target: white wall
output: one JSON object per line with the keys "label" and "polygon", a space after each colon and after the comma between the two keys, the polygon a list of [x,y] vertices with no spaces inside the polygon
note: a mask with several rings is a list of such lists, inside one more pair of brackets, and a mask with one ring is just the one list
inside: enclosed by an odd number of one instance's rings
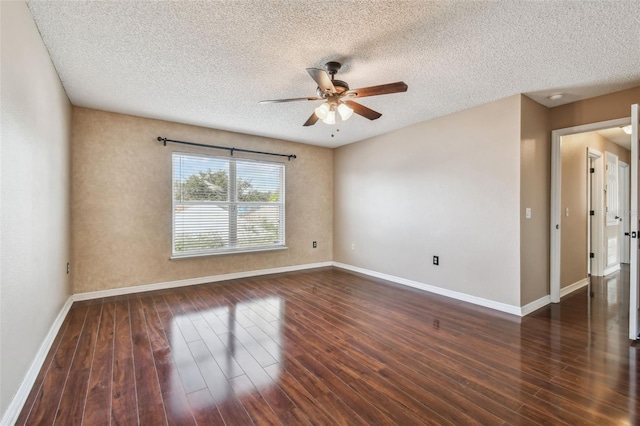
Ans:
{"label": "white wall", "polygon": [[[520,118],[521,96],[512,97],[402,129],[361,142],[341,147],[334,151],[334,261],[514,306],[520,307],[520,232],[519,228],[520,186]],[[440,255],[440,266],[432,265],[432,255]]]}
{"label": "white wall", "polygon": [[39,348],[70,293],[66,265],[69,258],[69,148],[71,117],[71,106],[44,46],[26,3],[21,2],[0,2],[1,26],[1,62],[0,235],[0,416],[3,416],[26,374]]}

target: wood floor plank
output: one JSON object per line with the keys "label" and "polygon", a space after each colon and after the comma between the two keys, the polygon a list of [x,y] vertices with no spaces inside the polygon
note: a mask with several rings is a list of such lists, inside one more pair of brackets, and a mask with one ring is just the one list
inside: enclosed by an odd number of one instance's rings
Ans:
{"label": "wood floor plank", "polygon": [[138,423],[138,404],[136,392],[136,388],[131,327],[129,311],[129,304],[128,300],[119,300],[115,302],[115,325],[114,348],[111,406],[111,425],[126,425]]}
{"label": "wood floor plank", "polygon": [[256,389],[254,385],[247,375],[242,375],[229,380],[229,382],[236,398],[240,401],[255,424],[260,425],[264,424],[273,425],[279,425],[283,426],[284,424],[276,415],[268,404]]}
{"label": "wood floor plank", "polygon": [[187,396],[183,387],[181,378],[177,371],[169,354],[165,353],[154,353],[154,360],[166,415],[168,425],[195,425],[195,419]]}
{"label": "wood floor plank", "polygon": [[[89,425],[300,424],[362,425],[371,424],[494,424],[498,425],[571,424],[637,424],[640,418],[638,398],[640,351],[628,342],[628,281],[624,271],[605,278],[593,278],[590,286],[522,318],[330,267],[74,303],[65,319],[16,424],[84,424]],[[610,301],[611,289],[616,291],[617,302]]]}
{"label": "wood floor plank", "polygon": [[109,424],[111,413],[111,397],[113,373],[114,338],[115,324],[115,303],[113,301],[103,304],[102,313],[98,330],[95,353],[91,366],[89,383],[84,413],[83,422],[89,424]]}
{"label": "wood floor plank", "polygon": [[368,423],[355,411],[356,407],[351,407],[344,401],[337,396],[323,379],[319,376],[310,371],[302,365],[298,359],[291,356],[292,355],[284,354],[285,360],[283,370],[294,378],[305,390],[312,397],[315,404],[323,409],[332,417],[336,424],[347,425],[364,425]]}
{"label": "wood floor plank", "polygon": [[83,419],[91,365],[93,363],[96,346],[96,342],[102,311],[102,304],[95,303],[89,306],[86,320],[75,351],[68,377],[66,381],[56,415],[55,424],[63,425],[76,424],[81,424]]}
{"label": "wood floor plank", "polygon": [[[282,390],[300,410],[306,414],[310,420],[312,419],[314,423],[325,424],[341,424],[338,420],[331,417],[331,413],[326,411],[306,390],[288,371],[282,370],[277,376],[279,385]],[[353,420],[351,423],[355,424]]]}
{"label": "wood floor plank", "polygon": [[130,298],[130,315],[133,350],[133,358],[135,370],[136,389],[139,423],[142,425],[160,425],[167,424],[167,420],[153,355],[151,350],[151,346],[143,308],[141,302],[137,297]]}
{"label": "wood floor plank", "polygon": [[331,391],[349,407],[354,407],[354,409],[363,419],[371,424],[395,424],[391,419],[381,412],[378,406],[376,406],[378,401],[367,400],[366,396],[356,392],[343,381],[340,376],[336,375],[322,363],[319,362],[317,358],[307,354],[303,354],[298,359],[306,369],[310,371],[315,375],[319,377],[327,384]]}
{"label": "wood floor plank", "polygon": [[196,421],[190,404],[185,391],[185,387],[182,378],[176,365],[172,350],[162,322],[159,318],[154,300],[151,296],[139,297],[142,306],[148,330],[153,357],[164,405],[168,425],[194,425]]}
{"label": "wood floor plank", "polygon": [[199,425],[210,425],[215,426],[217,425],[224,426],[225,423],[219,411],[215,402],[208,389],[207,388],[194,392],[189,395],[188,399],[191,409],[194,414],[196,423]]}
{"label": "wood floor plank", "polygon": [[82,424],[87,390],[90,371],[89,369],[84,369],[80,370],[74,370],[70,371],[64,386],[65,390],[62,395],[60,404],[56,414],[55,425],[61,425]]}

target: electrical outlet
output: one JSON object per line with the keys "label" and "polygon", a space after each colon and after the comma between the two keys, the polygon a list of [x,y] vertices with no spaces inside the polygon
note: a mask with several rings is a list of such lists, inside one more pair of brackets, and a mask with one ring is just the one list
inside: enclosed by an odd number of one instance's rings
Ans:
{"label": "electrical outlet", "polygon": [[67,268],[66,273],[69,274],[70,272],[70,262],[67,262]]}
{"label": "electrical outlet", "polygon": [[355,250],[355,243],[352,243],[351,246],[351,250]]}
{"label": "electrical outlet", "polygon": [[313,245],[312,243],[313,248],[317,248],[317,242],[315,241],[313,241]]}
{"label": "electrical outlet", "polygon": [[433,256],[433,264],[435,265],[439,265],[439,256]]}

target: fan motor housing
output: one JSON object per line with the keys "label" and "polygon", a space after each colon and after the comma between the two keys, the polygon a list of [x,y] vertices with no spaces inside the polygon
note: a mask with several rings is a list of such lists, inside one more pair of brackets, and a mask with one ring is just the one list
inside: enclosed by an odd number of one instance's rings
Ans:
{"label": "fan motor housing", "polygon": [[338,93],[342,93],[349,90],[349,86],[348,85],[345,81],[339,80],[333,80],[332,82]]}
{"label": "fan motor housing", "polygon": [[[332,82],[336,90],[336,94],[340,95],[341,94],[349,90],[349,86],[345,81],[339,80],[332,80]],[[325,94],[319,87],[316,90],[317,95],[322,98],[326,98],[329,96],[326,92]]]}

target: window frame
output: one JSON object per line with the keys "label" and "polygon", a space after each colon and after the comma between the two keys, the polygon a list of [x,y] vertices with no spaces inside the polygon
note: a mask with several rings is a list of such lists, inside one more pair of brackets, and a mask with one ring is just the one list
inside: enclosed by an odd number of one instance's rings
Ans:
{"label": "window frame", "polygon": [[[171,238],[171,255],[170,259],[174,260],[234,254],[287,250],[286,241],[286,214],[286,163],[280,162],[212,155],[208,154],[177,151],[172,151],[171,156],[171,192],[172,206],[171,223],[172,227]],[[206,205],[227,205],[229,209],[229,217],[228,221],[229,237],[228,246],[216,249],[194,250],[184,253],[176,251],[176,208],[177,204]],[[228,201],[187,201],[177,202],[175,194],[176,171],[174,167],[175,157],[192,157],[211,158],[228,162],[229,179],[228,196]],[[279,167],[281,172],[280,183],[281,193],[279,202],[249,201],[237,201],[237,162],[248,163],[253,163],[274,165]],[[250,205],[254,206],[259,205],[272,206],[276,205],[279,209],[278,220],[280,224],[278,231],[279,237],[279,243],[274,245],[260,246],[237,246],[238,238],[238,208]],[[232,238],[232,228],[235,232]],[[230,245],[234,240],[234,246]]]}

